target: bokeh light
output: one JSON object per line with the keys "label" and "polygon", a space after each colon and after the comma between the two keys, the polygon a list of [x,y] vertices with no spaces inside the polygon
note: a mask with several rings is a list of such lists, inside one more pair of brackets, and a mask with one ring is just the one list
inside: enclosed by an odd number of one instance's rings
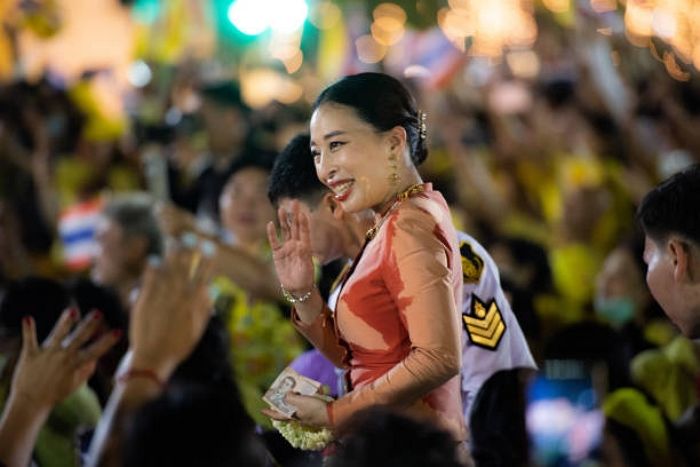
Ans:
{"label": "bokeh light", "polygon": [[500,57],[508,47],[530,47],[537,38],[537,28],[534,18],[531,3],[523,0],[493,0],[489,2],[480,2],[476,0],[451,0],[448,8],[443,8],[438,12],[437,21],[439,26],[447,38],[460,50],[467,51],[467,43],[471,44],[468,51],[471,56]]}
{"label": "bokeh light", "polygon": [[276,32],[289,33],[300,29],[303,25],[308,13],[308,6],[304,0],[235,0],[230,6],[227,13],[230,22],[240,31],[244,34],[253,36],[261,34],[270,28]]}
{"label": "bokeh light", "polygon": [[267,8],[269,2],[260,0],[235,0],[230,6],[227,13],[230,21],[241,33],[248,35],[259,35],[269,28],[269,21]]}
{"label": "bokeh light", "polygon": [[127,72],[127,78],[130,84],[135,87],[140,88],[145,86],[151,81],[152,77],[152,73],[150,68],[143,60],[138,60],[133,63],[129,68]]}
{"label": "bokeh light", "polygon": [[355,43],[358,59],[362,62],[368,64],[377,63],[383,59],[387,51],[387,47],[379,43],[370,35],[363,35],[356,40]]}

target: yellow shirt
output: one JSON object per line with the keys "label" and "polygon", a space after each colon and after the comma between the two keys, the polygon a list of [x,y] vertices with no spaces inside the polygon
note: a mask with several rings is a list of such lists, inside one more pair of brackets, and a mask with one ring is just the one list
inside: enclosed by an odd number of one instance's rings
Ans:
{"label": "yellow shirt", "polygon": [[279,373],[297,356],[305,349],[302,339],[276,303],[262,300],[252,300],[245,291],[226,277],[218,277],[214,280],[215,308],[224,320],[231,340],[231,358],[237,382],[240,388],[244,404],[249,414],[258,424],[269,426],[269,419],[260,415],[260,410],[266,406],[261,399],[262,395],[272,383]]}

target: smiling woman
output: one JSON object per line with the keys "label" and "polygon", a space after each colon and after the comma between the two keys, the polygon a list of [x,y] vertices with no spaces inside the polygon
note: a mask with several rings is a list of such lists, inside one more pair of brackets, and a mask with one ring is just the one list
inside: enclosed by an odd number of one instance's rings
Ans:
{"label": "smiling woman", "polygon": [[296,208],[291,216],[279,211],[283,240],[278,240],[273,224],[267,226],[280,284],[295,300],[293,319],[297,329],[339,367],[347,367],[351,391],[340,399],[327,403],[316,398],[290,394],[286,400],[297,407],[296,417],[305,424],[336,427],[360,409],[375,405],[393,406],[406,414],[436,422],[451,433],[457,443],[466,439],[458,377],[461,357],[459,316],[462,282],[460,254],[446,201],[429,183],[423,183],[416,168],[427,156],[425,122],[412,97],[399,81],[384,74],[365,73],[341,79],[322,92],[315,104],[311,122],[311,147],[319,180],[332,190],[342,209],[351,213],[373,210],[376,220],[344,281],[334,313],[326,307],[313,283],[308,217]]}
{"label": "smiling woman", "polygon": [[253,253],[258,253],[265,238],[265,226],[274,215],[274,211],[267,198],[266,192],[269,169],[260,165],[256,166],[251,163],[232,174],[224,189],[219,201],[222,222],[227,231],[234,236],[237,244]]}

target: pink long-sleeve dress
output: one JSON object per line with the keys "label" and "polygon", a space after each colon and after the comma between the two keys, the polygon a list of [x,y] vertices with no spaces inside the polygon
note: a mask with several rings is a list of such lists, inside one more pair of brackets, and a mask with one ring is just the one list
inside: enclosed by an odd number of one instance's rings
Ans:
{"label": "pink long-sleeve dress", "polygon": [[329,405],[328,412],[333,426],[337,426],[358,410],[377,404],[389,406],[410,415],[429,419],[451,432],[456,440],[465,440],[467,436],[462,410],[459,373],[461,362],[461,329],[457,310],[461,310],[462,290],[461,258],[448,206],[440,193],[433,190],[431,184],[424,184],[422,191],[400,202],[389,212],[373,238],[366,243],[344,283],[334,313],[326,307],[312,323],[303,323],[295,312],[292,320],[298,330],[337,366],[347,368],[352,391]]}

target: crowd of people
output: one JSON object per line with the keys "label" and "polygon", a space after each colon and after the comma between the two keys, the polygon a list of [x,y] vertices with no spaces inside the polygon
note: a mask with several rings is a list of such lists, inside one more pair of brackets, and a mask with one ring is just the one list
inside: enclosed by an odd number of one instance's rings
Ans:
{"label": "crowd of people", "polygon": [[[504,64],[484,69],[473,59],[439,92],[416,80],[398,80],[380,72],[344,76],[320,92],[311,104],[248,108],[235,81],[198,82],[184,66],[166,88],[143,88],[124,131],[112,132],[109,119],[48,77],[33,83],[18,81],[0,86],[0,461],[9,466],[127,465],[434,466],[578,465],[586,461],[616,466],[700,464],[700,349],[692,339],[700,337],[700,143],[695,127],[700,116],[698,81],[675,82],[658,62],[606,64],[589,54],[544,28],[535,47],[543,68],[536,77],[522,78]],[[332,431],[336,439],[320,452],[292,448],[272,424],[291,420],[268,407],[261,397],[279,374],[289,366],[324,385],[333,399],[289,393],[283,401],[296,409],[291,421]],[[536,404],[534,386],[566,379],[592,387],[586,403],[559,394],[559,405]],[[572,433],[536,433],[538,410],[554,409],[544,415],[559,422],[574,410]],[[618,44],[627,59],[641,53]],[[541,445],[539,436],[556,436],[555,444]],[[587,404],[595,407],[592,415],[577,411]]]}

